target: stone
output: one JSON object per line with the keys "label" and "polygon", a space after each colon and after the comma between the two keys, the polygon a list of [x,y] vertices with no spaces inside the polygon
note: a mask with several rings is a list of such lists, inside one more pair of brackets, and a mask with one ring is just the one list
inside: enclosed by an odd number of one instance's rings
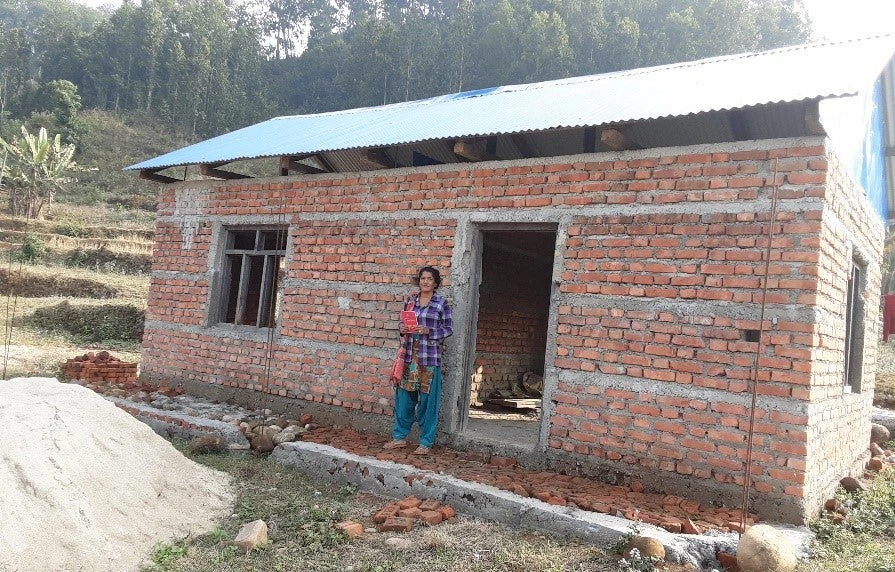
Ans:
{"label": "stone", "polygon": [[245,553],[249,552],[255,548],[263,546],[268,542],[268,529],[266,523],[262,520],[256,520],[242,526],[233,543]]}
{"label": "stone", "polygon": [[273,437],[274,443],[278,445],[287,442],[296,441],[300,435],[308,431],[303,427],[298,425],[289,425],[279,433]]}
{"label": "stone", "polygon": [[890,433],[889,429],[882,425],[873,423],[871,425],[871,430],[870,441],[873,443],[880,444],[885,442],[889,440]]}
{"label": "stone", "polygon": [[191,440],[188,445],[189,451],[194,454],[198,454],[219,453],[227,449],[224,442],[220,436],[214,435],[204,435]]}
{"label": "stone", "polygon": [[261,435],[255,436],[250,439],[251,448],[259,453],[270,453],[275,447],[273,440],[269,435],[265,435]]}
{"label": "stone", "polygon": [[654,557],[664,561],[665,555],[665,549],[662,543],[657,539],[650,537],[636,535],[626,545],[623,554],[625,558],[629,558],[633,549],[637,549],[642,557],[646,558],[650,558]]}
{"label": "stone", "polygon": [[840,484],[847,492],[863,491],[867,488],[858,480],[851,476],[847,476],[840,480]]}
{"label": "stone", "polygon": [[824,508],[828,511],[835,512],[840,508],[841,504],[839,500],[834,498],[831,498],[826,500],[824,504]]}
{"label": "stone", "polygon": [[882,457],[886,456],[886,452],[881,446],[876,443],[871,442],[869,449],[872,455],[876,457]]}
{"label": "stone", "polygon": [[413,543],[410,539],[398,537],[394,537],[386,539],[385,544],[391,548],[399,550],[409,550],[413,548]]}
{"label": "stone", "polygon": [[882,459],[879,457],[874,457],[869,460],[868,465],[867,465],[869,469],[874,471],[878,471],[882,470],[884,464]]}
{"label": "stone", "polygon": [[795,569],[797,562],[794,548],[784,534],[769,526],[760,524],[749,527],[740,539],[737,548],[737,563],[741,572],[791,572]]}
{"label": "stone", "polygon": [[448,505],[444,505],[439,508],[439,510],[441,513],[444,520],[450,520],[456,516],[456,512],[454,508]]}
{"label": "stone", "polygon": [[344,531],[348,537],[353,537],[362,536],[364,532],[364,528],[362,524],[354,521],[346,520],[336,524],[336,527]]}

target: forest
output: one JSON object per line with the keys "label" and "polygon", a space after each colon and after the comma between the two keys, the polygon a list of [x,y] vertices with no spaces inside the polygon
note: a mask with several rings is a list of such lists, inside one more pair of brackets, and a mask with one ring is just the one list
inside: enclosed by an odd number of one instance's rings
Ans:
{"label": "forest", "polygon": [[62,134],[64,142],[80,145],[89,142],[89,130],[80,117],[83,110],[102,110],[118,117],[137,118],[191,141],[216,135],[277,115],[310,113],[406,101],[446,93],[661,64],[723,54],[766,49],[807,41],[810,32],[800,0],[158,0],[126,1],[120,7],[97,10],[64,0],[0,0],[0,136],[16,135],[21,124]]}

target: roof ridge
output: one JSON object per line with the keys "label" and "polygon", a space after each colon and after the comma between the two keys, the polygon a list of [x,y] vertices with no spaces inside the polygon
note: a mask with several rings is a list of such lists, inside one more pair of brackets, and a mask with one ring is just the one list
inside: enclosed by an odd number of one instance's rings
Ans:
{"label": "roof ridge", "polygon": [[[860,42],[889,37],[895,39],[894,33],[835,40],[824,40],[803,44],[784,46],[768,50],[719,55],[693,60],[629,69],[525,83],[496,86],[441,95],[409,101],[307,114],[295,114],[275,117],[270,121],[308,117],[333,116],[354,114],[374,110],[430,104],[436,102],[485,96],[565,85],[581,84],[623,77],[632,77],[661,71],[690,68],[712,64],[756,57],[769,56],[780,53],[802,51],[829,46]],[[486,92],[461,98],[456,97],[465,93],[472,94],[476,92]]]}

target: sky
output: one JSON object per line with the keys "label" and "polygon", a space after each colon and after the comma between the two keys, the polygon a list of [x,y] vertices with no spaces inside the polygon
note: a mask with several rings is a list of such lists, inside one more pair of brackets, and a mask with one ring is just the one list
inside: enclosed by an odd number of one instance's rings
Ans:
{"label": "sky", "polygon": [[[815,38],[836,40],[873,35],[890,32],[895,33],[895,0],[803,0],[807,10],[815,25]],[[120,5],[120,0],[75,0],[76,2],[93,7],[98,7],[105,4]]]}

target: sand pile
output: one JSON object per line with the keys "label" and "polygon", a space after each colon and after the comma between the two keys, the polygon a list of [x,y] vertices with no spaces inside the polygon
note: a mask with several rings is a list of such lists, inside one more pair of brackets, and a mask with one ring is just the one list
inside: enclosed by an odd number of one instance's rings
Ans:
{"label": "sand pile", "polygon": [[23,378],[0,382],[0,511],[0,570],[33,571],[64,570],[118,571],[135,569],[148,562],[154,544],[191,533],[198,534],[210,531],[223,515],[228,514],[233,498],[228,476],[190,461],[148,427],[84,387],[44,378]]}

